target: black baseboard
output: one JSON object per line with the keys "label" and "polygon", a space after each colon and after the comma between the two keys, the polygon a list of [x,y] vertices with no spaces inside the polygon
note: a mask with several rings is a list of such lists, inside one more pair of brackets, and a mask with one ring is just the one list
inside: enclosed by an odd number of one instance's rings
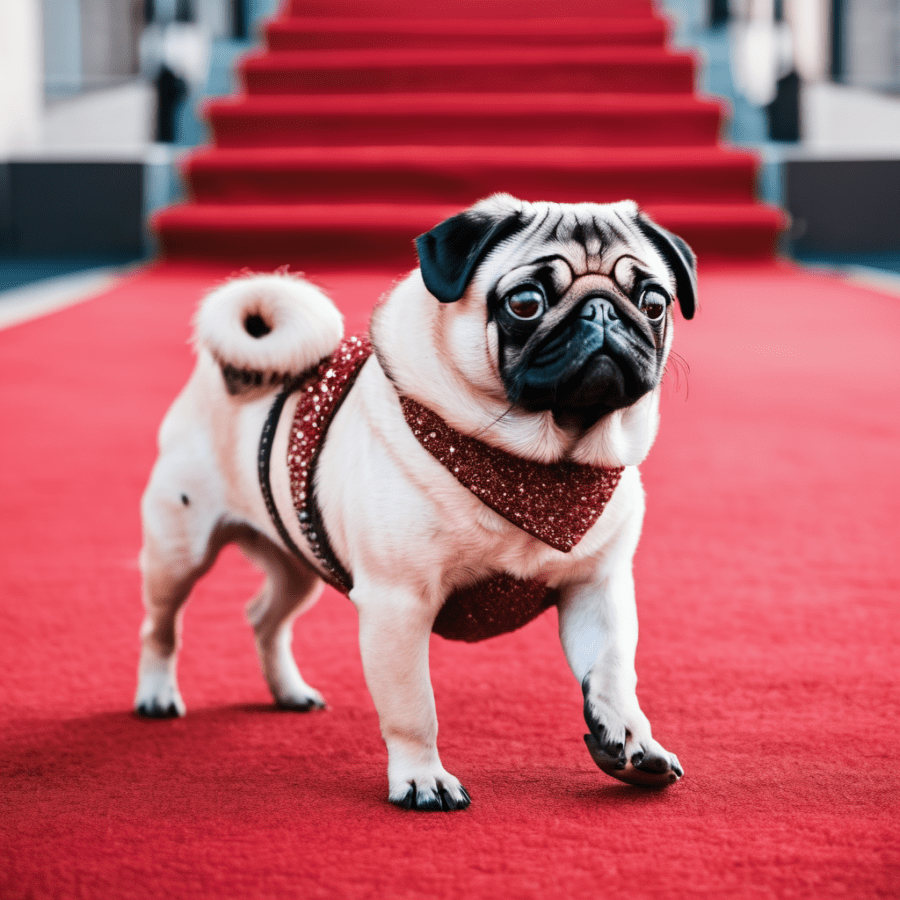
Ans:
{"label": "black baseboard", "polygon": [[0,255],[29,257],[94,254],[139,257],[145,252],[144,218],[144,163],[140,161],[29,161],[8,161],[0,166]]}
{"label": "black baseboard", "polygon": [[[92,256],[138,258],[147,253],[145,225],[145,163],[141,161],[11,161],[0,164],[0,257]],[[900,251],[900,160],[829,160],[787,159],[784,164],[784,203],[792,219],[790,246],[801,255],[812,253],[879,253]]]}
{"label": "black baseboard", "polygon": [[900,251],[900,160],[789,160],[784,164],[785,204],[792,218],[791,247],[802,254],[821,252],[830,253],[879,253]]}

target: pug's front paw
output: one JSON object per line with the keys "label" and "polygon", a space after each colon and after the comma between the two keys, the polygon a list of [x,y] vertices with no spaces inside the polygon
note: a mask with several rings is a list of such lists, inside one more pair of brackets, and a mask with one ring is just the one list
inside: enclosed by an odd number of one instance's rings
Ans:
{"label": "pug's front paw", "polygon": [[139,670],[138,686],[134,703],[135,712],[143,718],[154,719],[176,718],[184,716],[186,711],[185,705],[180,693],[175,675],[175,664],[174,655],[167,658],[160,656],[151,650],[145,649],[142,654]]}
{"label": "pug's front paw", "polygon": [[412,778],[392,781],[389,797],[390,802],[403,809],[422,811],[454,811],[466,809],[471,803],[470,795],[455,777],[443,770],[438,776],[422,773]]}
{"label": "pug's front paw", "polygon": [[676,756],[667,751],[651,739],[647,742],[650,746],[639,745],[630,756],[623,751],[622,755],[613,756],[607,753],[592,734],[585,734],[584,738],[587,748],[598,767],[607,774],[625,783],[646,787],[666,787],[675,783],[683,777],[684,772]]}
{"label": "pug's front paw", "polygon": [[616,704],[591,695],[586,682],[585,693],[584,718],[591,732],[583,737],[592,758],[602,771],[623,782],[644,787],[666,787],[679,781],[684,773],[676,756],[668,751],[652,738],[649,722],[635,702]]}

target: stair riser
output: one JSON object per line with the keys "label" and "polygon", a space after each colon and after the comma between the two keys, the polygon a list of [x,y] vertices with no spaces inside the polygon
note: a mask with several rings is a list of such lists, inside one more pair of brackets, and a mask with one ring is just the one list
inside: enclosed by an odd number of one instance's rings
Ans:
{"label": "stair riser", "polygon": [[[454,0],[452,8],[454,17],[476,19],[483,18],[494,19],[509,16],[515,18],[543,18],[550,13],[559,17],[643,17],[652,18],[656,16],[653,0],[556,0],[550,5],[544,0]],[[369,2],[357,0],[289,0],[283,7],[285,16],[310,17],[340,17],[416,19],[427,18],[440,19],[447,15],[447,5],[442,3],[429,4],[418,0],[390,0],[386,2]]]}
{"label": "stair riser", "polygon": [[699,107],[689,112],[647,114],[637,110],[576,118],[569,113],[530,115],[523,113],[512,116],[438,113],[394,116],[383,113],[369,116],[252,114],[211,110],[211,122],[216,141],[220,147],[352,146],[417,145],[529,147],[557,146],[599,147],[712,145],[716,142],[721,114],[713,108]]}
{"label": "stair riser", "polygon": [[398,202],[467,205],[493,192],[504,191],[529,200],[551,199],[558,202],[613,202],[627,197],[638,202],[750,202],[753,197],[755,174],[750,163],[740,166],[699,169],[606,170],[602,172],[573,169],[558,171],[482,167],[436,170],[404,166],[371,169],[348,167],[298,169],[267,167],[241,169],[190,167],[187,174],[193,196],[204,202],[245,203],[383,203]]}
{"label": "stair riser", "polygon": [[550,93],[559,92],[582,93],[690,93],[693,89],[693,66],[690,59],[677,57],[635,65],[579,62],[549,65],[514,64],[465,66],[457,65],[422,65],[401,67],[319,68],[277,68],[273,57],[267,57],[261,64],[246,64],[242,74],[247,92],[259,95],[282,94],[450,93],[461,92],[488,93]]}
{"label": "stair riser", "polygon": [[266,44],[273,52],[347,50],[408,49],[451,50],[463,47],[474,49],[540,47],[555,47],[560,48],[610,46],[660,47],[664,44],[666,33],[663,23],[650,22],[645,26],[632,29],[606,30],[600,25],[595,29],[567,32],[531,32],[518,34],[498,32],[475,32],[463,34],[437,30],[426,30],[386,33],[362,26],[358,29],[324,30],[295,30],[284,27],[282,23],[272,24],[266,30]]}
{"label": "stair riser", "polygon": [[[416,232],[427,230],[432,224],[423,221],[417,231],[395,228],[387,221],[377,228],[332,227],[276,228],[259,227],[248,231],[213,229],[163,227],[158,236],[163,250],[168,257],[230,260],[238,267],[250,264],[273,266],[288,264],[300,268],[310,265],[335,264],[342,267],[374,265],[408,268],[417,265],[412,242]],[[694,223],[688,226],[661,216],[657,220],[688,242],[702,261],[724,258],[733,259],[762,259],[772,257],[776,232],[773,228],[755,224],[723,226],[719,223]]]}
{"label": "stair riser", "polygon": [[165,228],[157,233],[162,252],[170,258],[230,260],[239,268],[246,265],[273,268],[287,264],[300,270],[311,264],[337,264],[341,269],[382,265],[400,270],[415,267],[416,261],[412,242],[415,235],[396,233],[386,223],[383,229],[362,232],[342,229],[278,230],[260,229],[251,233],[225,232],[177,231]]}

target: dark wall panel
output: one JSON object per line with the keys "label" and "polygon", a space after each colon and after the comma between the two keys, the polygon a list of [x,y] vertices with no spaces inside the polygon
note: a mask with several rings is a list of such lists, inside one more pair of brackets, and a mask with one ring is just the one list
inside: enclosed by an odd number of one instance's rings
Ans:
{"label": "dark wall panel", "polygon": [[144,242],[142,221],[144,172],[143,164],[126,162],[42,162],[13,162],[8,164],[6,184],[7,221],[6,252],[19,255],[77,254],[102,253],[140,255]]}
{"label": "dark wall panel", "polygon": [[799,250],[830,252],[900,251],[900,160],[845,160],[813,161],[793,160],[786,164],[785,178],[786,204],[793,220],[792,234],[794,246]]}

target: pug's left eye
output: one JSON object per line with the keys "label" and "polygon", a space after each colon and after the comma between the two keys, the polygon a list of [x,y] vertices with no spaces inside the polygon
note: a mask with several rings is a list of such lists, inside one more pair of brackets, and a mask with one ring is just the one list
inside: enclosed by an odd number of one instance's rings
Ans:
{"label": "pug's left eye", "polygon": [[668,297],[661,289],[654,287],[649,287],[643,292],[638,306],[651,322],[657,322],[662,319],[666,311],[668,301]]}
{"label": "pug's left eye", "polygon": [[546,301],[542,292],[534,287],[529,287],[511,294],[506,301],[506,307],[515,318],[525,321],[534,320],[545,312]]}

